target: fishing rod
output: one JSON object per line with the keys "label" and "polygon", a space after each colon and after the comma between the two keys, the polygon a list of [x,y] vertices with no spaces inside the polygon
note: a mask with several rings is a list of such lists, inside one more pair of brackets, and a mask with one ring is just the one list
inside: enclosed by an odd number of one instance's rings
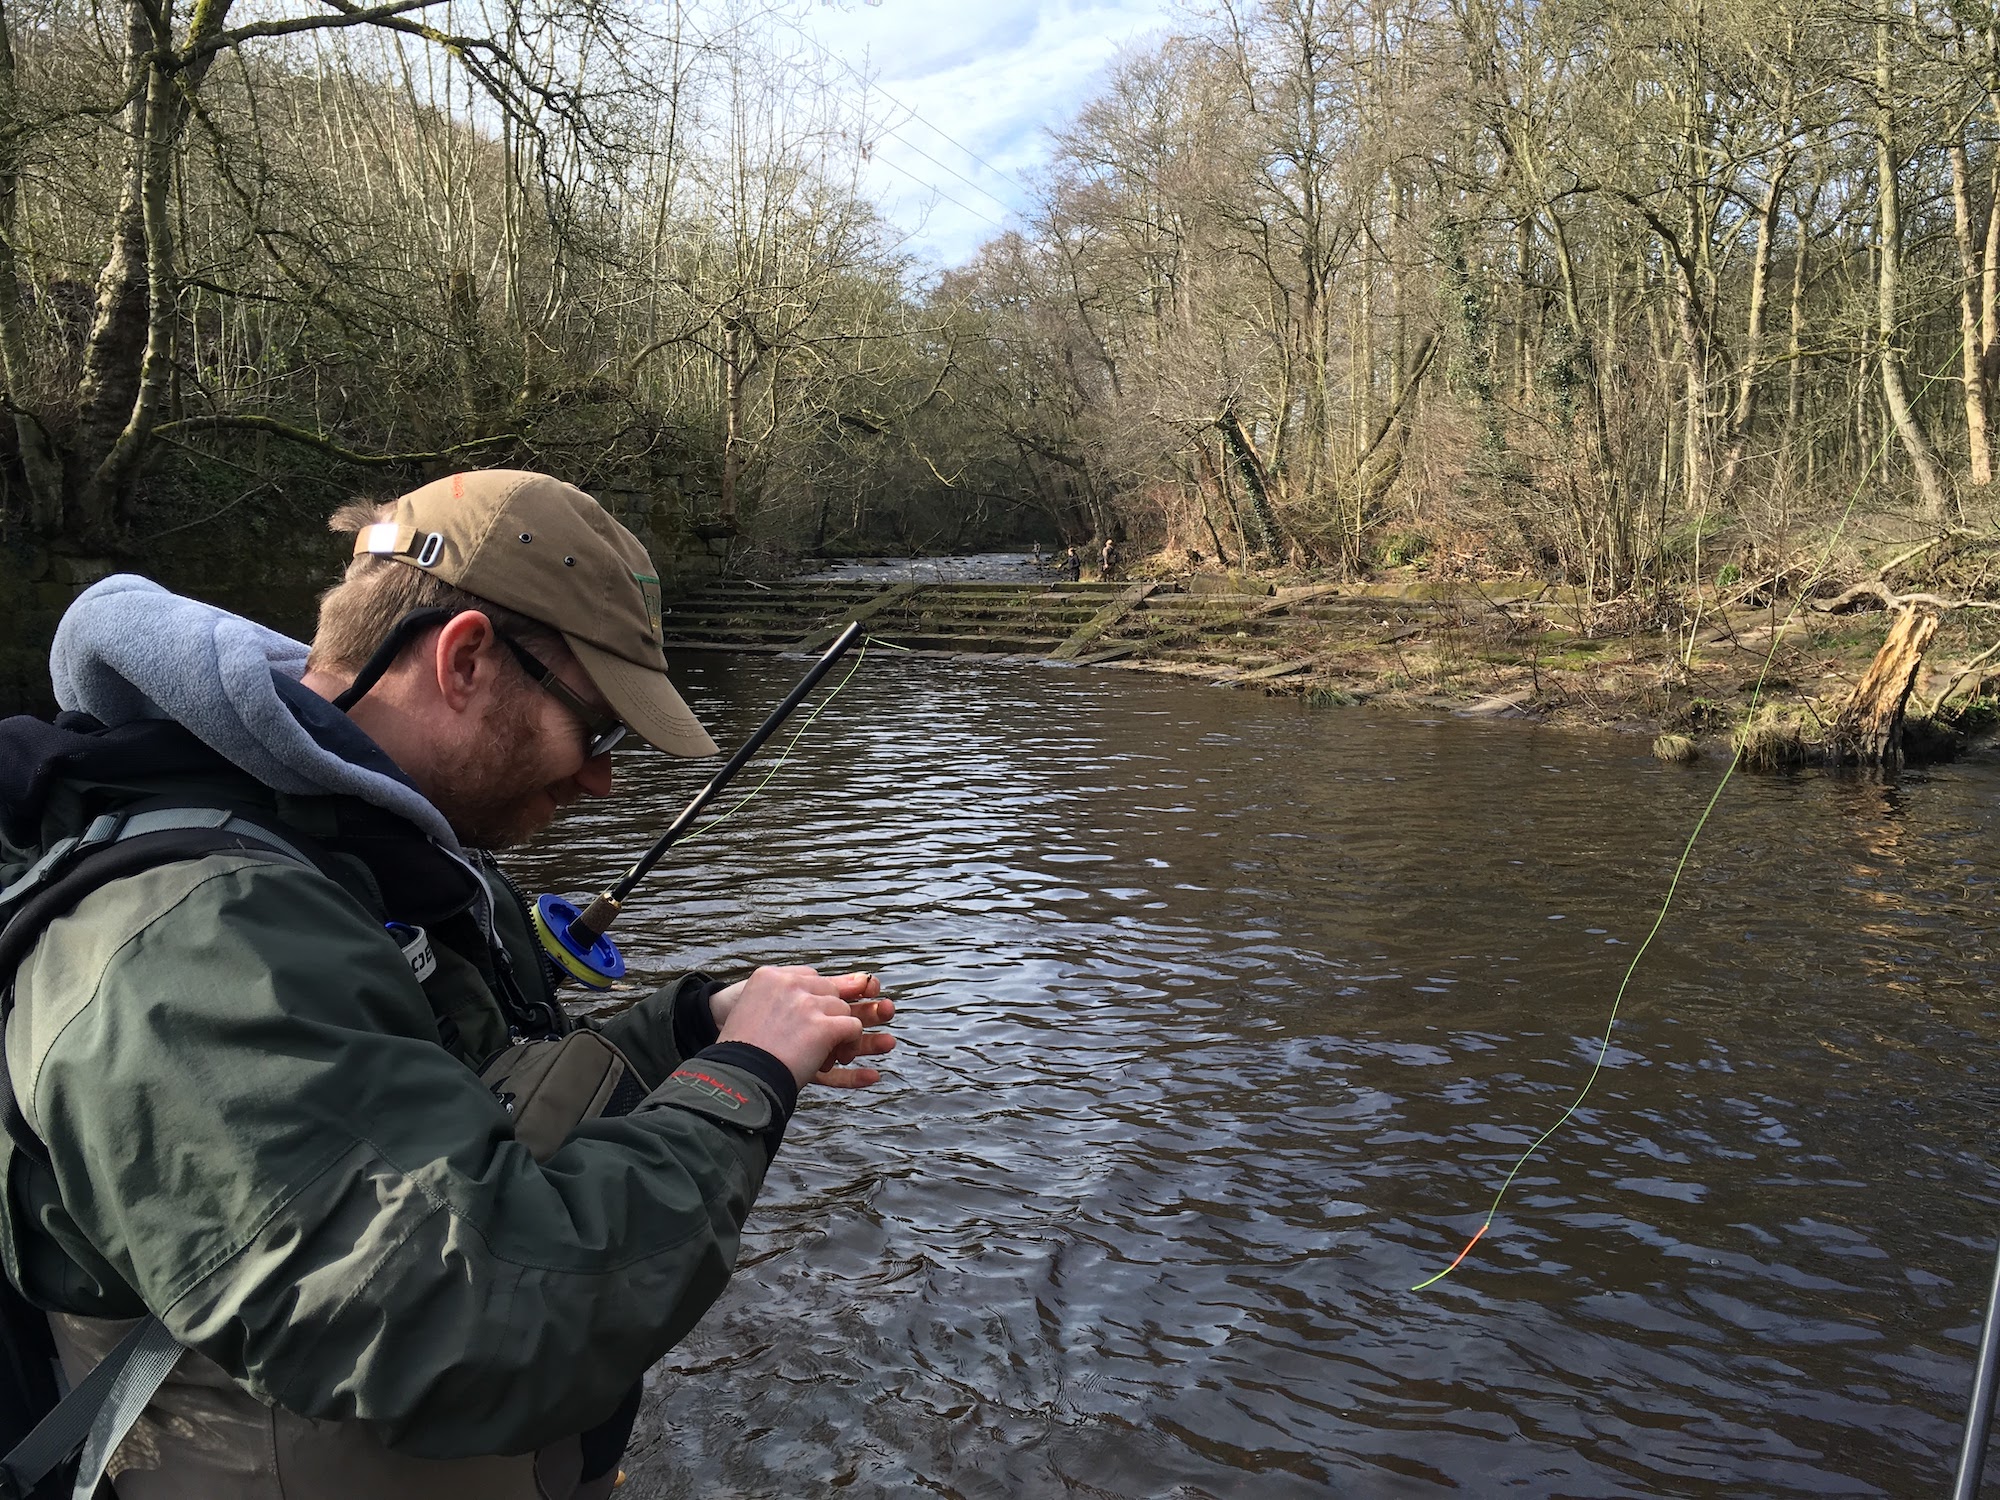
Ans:
{"label": "fishing rod", "polygon": [[860,621],[850,622],[788,695],[619,880],[581,908],[553,894],[537,897],[532,912],[536,933],[545,952],[564,973],[591,989],[606,990],[626,973],[622,956],[606,935],[633,889],[692,827],[698,816],[800,705],[862,633]]}
{"label": "fishing rod", "polygon": [[2000,1373],[2000,1257],[1997,1256],[1993,1283],[1983,1325],[1975,1376],[1952,1500],[1977,1500],[1995,1401],[1996,1373]]}

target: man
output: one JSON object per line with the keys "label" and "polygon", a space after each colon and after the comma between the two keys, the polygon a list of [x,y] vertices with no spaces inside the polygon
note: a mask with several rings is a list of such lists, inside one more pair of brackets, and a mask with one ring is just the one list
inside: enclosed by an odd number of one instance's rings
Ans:
{"label": "man", "polygon": [[[357,535],[347,577],[324,596],[312,649],[134,578],[110,578],[82,595],[58,629],[51,670],[65,719],[0,724],[0,825],[9,879],[65,835],[213,813],[243,844],[111,879],[50,924],[15,973],[4,1061],[23,1119],[7,1140],[0,1241],[9,1277],[49,1318],[72,1381],[150,1313],[185,1351],[108,1468],[121,1500],[185,1497],[584,1499],[609,1493],[645,1371],[694,1324],[727,1282],[742,1225],[803,1085],[872,1085],[893,1007],[872,977],[769,967],[725,988],[694,974],[583,1032],[563,1020],[518,895],[481,850],[522,841],[574,800],[611,791],[611,747],[627,731],[675,755],[715,749],[665,676],[657,579],[642,546],[582,492],[540,474],[496,470],[438,480],[384,507],[349,507],[333,524]],[[577,1060],[597,1069],[577,1093]]]}

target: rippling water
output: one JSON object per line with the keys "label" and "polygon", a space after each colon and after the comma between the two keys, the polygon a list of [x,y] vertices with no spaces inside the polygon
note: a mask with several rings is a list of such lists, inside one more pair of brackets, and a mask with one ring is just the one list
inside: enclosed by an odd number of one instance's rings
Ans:
{"label": "rippling water", "polygon": [[[1637,739],[1325,710],[1143,677],[979,660],[912,663],[872,656],[757,799],[654,876],[618,929],[631,965],[652,978],[791,958],[879,970],[902,1006],[893,1077],[864,1095],[810,1095],[769,1178],[731,1291],[654,1378],[625,1495],[1404,1496],[1908,1495],[1947,1487],[2000,1212],[1988,1136],[1999,1092],[1992,941],[1996,766],[1963,764],[1889,788],[1822,776],[1734,780],[1632,990],[1588,1104],[1522,1172],[1495,1227],[1454,1275],[1422,1294],[1407,1289],[1457,1254],[1517,1153],[1557,1116],[1589,1072],[1617,984],[1721,766],[1658,767]],[[605,884],[711,770],[648,755],[620,757],[621,796],[521,862],[528,882],[575,892]],[[748,732],[802,668],[796,661],[704,658],[676,672],[725,747]]]}

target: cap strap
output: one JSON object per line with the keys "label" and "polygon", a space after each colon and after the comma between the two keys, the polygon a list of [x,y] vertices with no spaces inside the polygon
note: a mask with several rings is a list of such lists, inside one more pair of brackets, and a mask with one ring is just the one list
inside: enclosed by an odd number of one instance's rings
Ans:
{"label": "cap strap", "polygon": [[410,525],[391,522],[381,522],[366,526],[358,533],[353,555],[384,555],[410,558],[423,568],[434,565],[442,551],[443,535],[436,531],[422,532]]}
{"label": "cap strap", "polygon": [[407,551],[415,535],[415,527],[390,522],[382,522],[363,527],[357,536],[353,554],[357,556],[367,554],[391,555]]}

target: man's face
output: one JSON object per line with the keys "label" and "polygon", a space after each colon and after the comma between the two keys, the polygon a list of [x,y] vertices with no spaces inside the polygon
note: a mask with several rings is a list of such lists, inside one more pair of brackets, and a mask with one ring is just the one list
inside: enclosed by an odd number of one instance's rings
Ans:
{"label": "man's face", "polygon": [[[486,646],[499,658],[494,690],[480,709],[480,731],[472,748],[439,770],[431,797],[464,843],[483,848],[505,848],[522,844],[547,827],[561,809],[581,797],[608,795],[612,776],[609,754],[586,760],[584,727],[575,714],[529,678],[495,640]],[[602,696],[568,654],[537,642],[532,648],[581,699],[609,713]]]}

